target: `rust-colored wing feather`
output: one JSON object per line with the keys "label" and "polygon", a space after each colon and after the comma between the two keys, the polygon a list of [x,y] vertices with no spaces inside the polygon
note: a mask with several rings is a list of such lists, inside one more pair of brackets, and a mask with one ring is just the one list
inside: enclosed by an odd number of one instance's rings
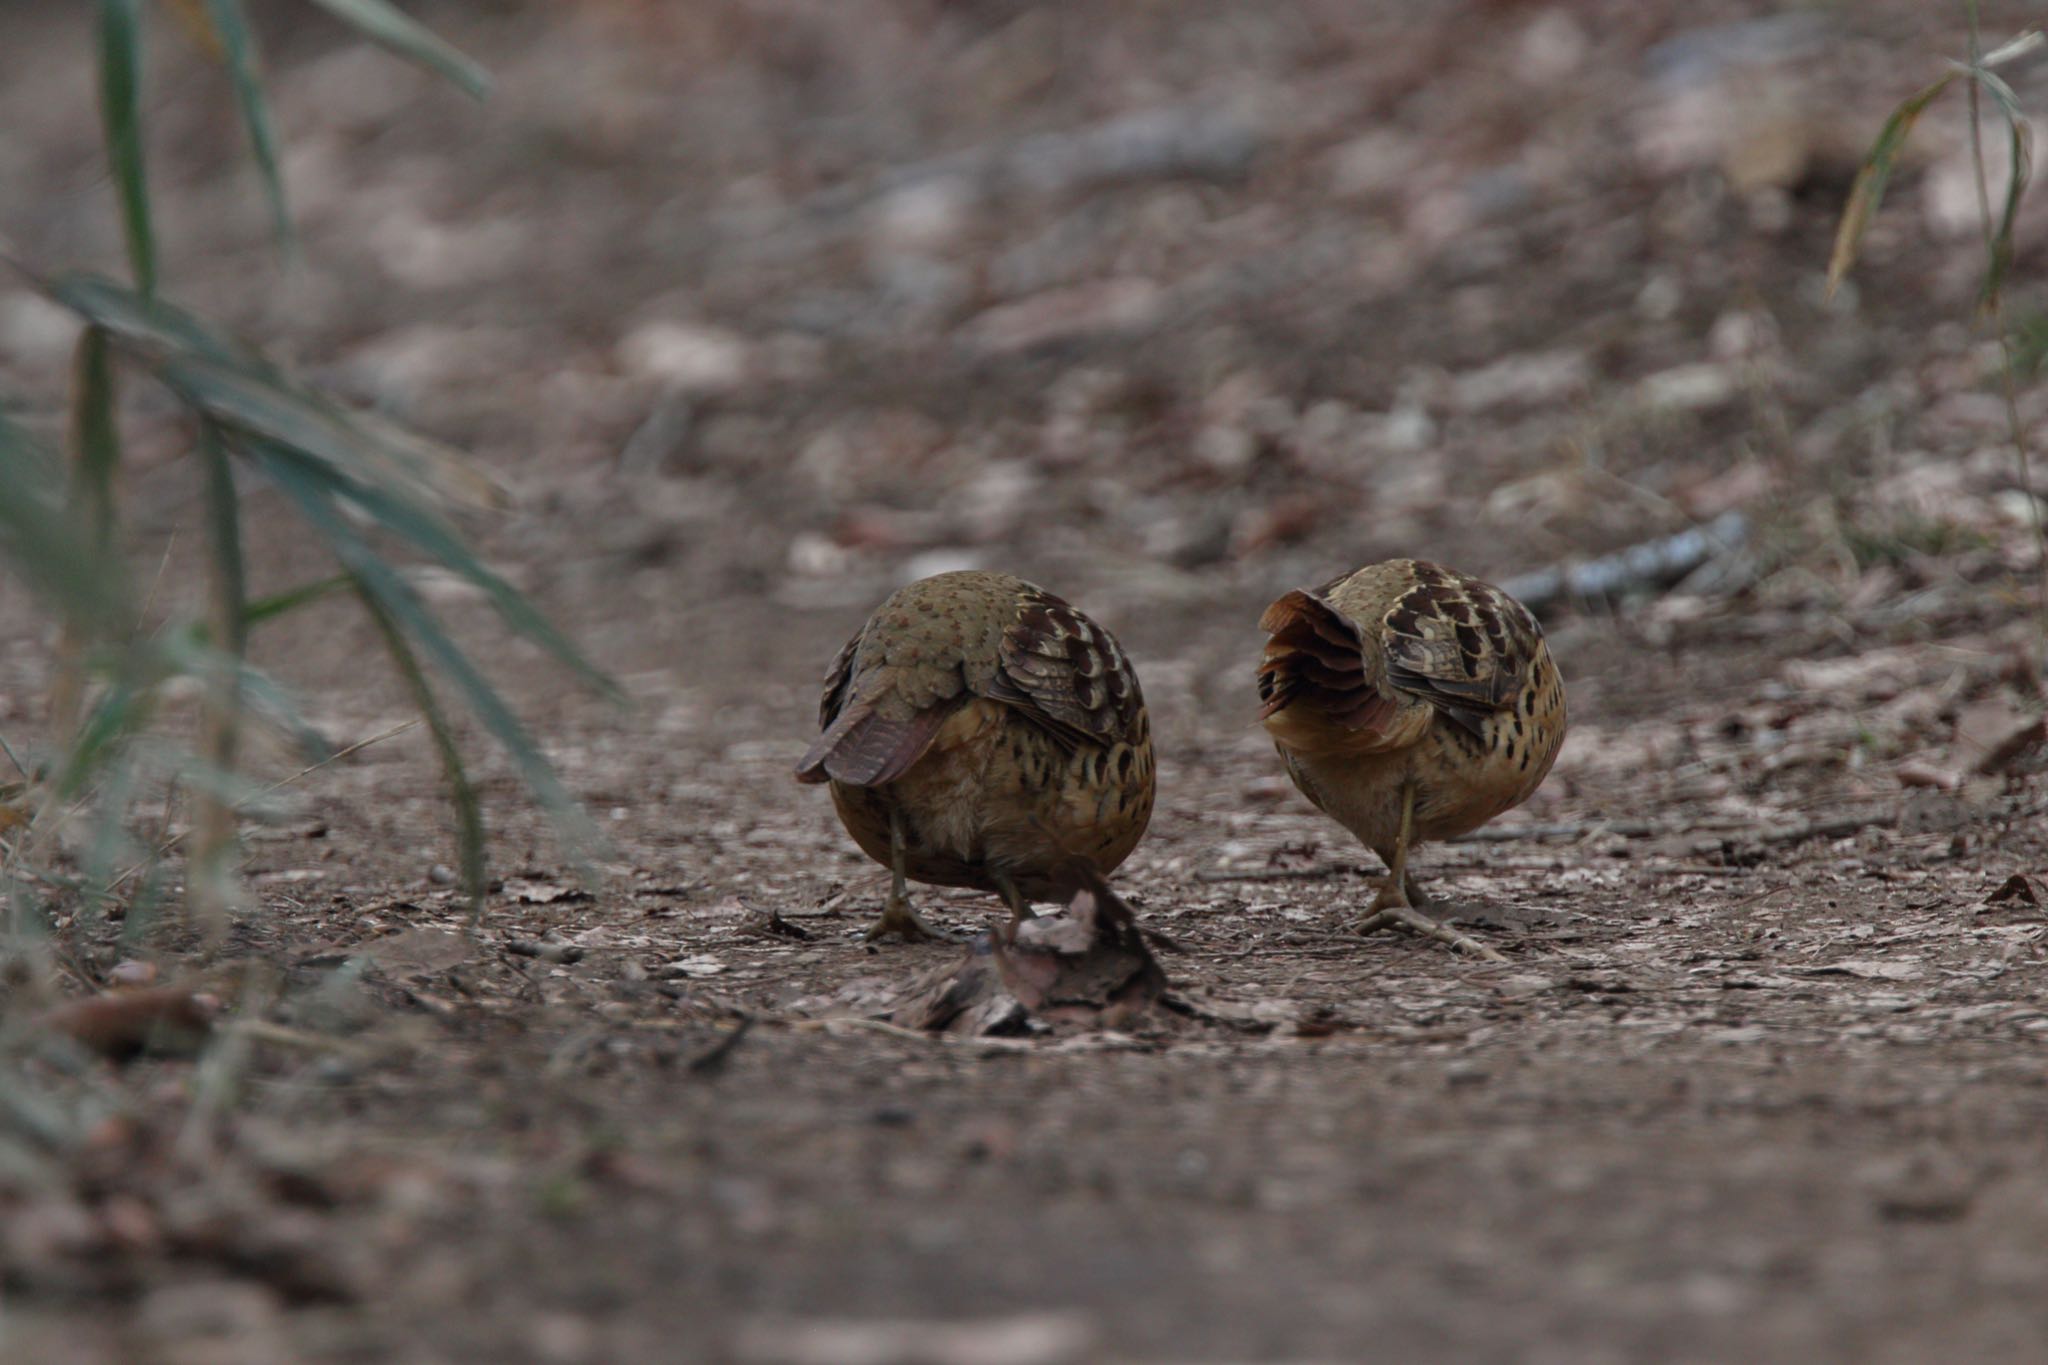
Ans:
{"label": "rust-colored wing feather", "polygon": [[1262,720],[1299,701],[1346,728],[1371,731],[1385,724],[1398,704],[1368,668],[1368,648],[1358,625],[1316,594],[1295,589],[1269,606],[1258,625],[1271,635],[1258,674]]}

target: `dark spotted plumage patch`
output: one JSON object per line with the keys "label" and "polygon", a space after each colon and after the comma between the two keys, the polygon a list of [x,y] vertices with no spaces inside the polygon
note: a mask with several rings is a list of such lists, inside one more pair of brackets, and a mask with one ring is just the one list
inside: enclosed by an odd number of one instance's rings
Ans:
{"label": "dark spotted plumage patch", "polygon": [[1524,607],[1488,583],[1418,560],[1411,569],[1413,586],[1399,596],[1382,617],[1382,634],[1388,658],[1388,681],[1398,689],[1427,699],[1462,730],[1483,739],[1488,715],[1507,709],[1529,715],[1529,669],[1541,640],[1540,628]]}
{"label": "dark spotted plumage patch", "polygon": [[1017,618],[1004,634],[1000,666],[988,692],[992,698],[1020,706],[1065,743],[1133,741],[1143,721],[1144,705],[1135,672],[1114,637],[1064,600],[1034,587],[1020,597]]}

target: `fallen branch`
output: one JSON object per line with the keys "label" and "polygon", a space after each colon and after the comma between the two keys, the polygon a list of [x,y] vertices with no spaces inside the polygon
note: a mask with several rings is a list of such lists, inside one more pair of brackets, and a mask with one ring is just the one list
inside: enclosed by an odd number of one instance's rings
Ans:
{"label": "fallen branch", "polygon": [[722,1071],[727,1060],[753,1027],[755,1020],[753,1014],[741,1015],[739,1022],[718,1041],[686,1062],[686,1070],[696,1075],[711,1075]]}
{"label": "fallen branch", "polygon": [[1198,882],[1209,884],[1240,882],[1263,882],[1301,880],[1321,880],[1344,875],[1379,875],[1377,871],[1354,864],[1337,864],[1303,869],[1271,869],[1243,872],[1197,872],[1194,877]]}
{"label": "fallen branch", "polygon": [[1847,837],[1867,829],[1887,829],[1896,827],[1901,814],[1896,810],[1834,816],[1786,828],[1760,828],[1748,832],[1744,837],[1757,843],[1768,845],[1793,844],[1817,838],[1833,839]]}
{"label": "fallen branch", "polygon": [[1487,826],[1447,839],[1444,843],[1492,843],[1530,841],[1552,842],[1575,841],[1592,835],[1610,834],[1628,838],[1645,838],[1669,831],[1646,821],[1595,821]]}
{"label": "fallen branch", "polygon": [[1710,562],[1737,553],[1746,540],[1749,528],[1745,514],[1731,509],[1709,523],[1639,544],[1594,560],[1517,575],[1501,584],[1502,589],[1536,613],[1564,602],[1599,602],[1646,589],[1662,589],[1677,583]]}

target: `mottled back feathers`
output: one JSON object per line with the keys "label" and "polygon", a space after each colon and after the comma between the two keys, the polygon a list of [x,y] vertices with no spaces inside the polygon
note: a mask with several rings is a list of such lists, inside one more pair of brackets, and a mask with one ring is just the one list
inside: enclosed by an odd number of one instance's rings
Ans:
{"label": "mottled back feathers", "polygon": [[922,756],[949,716],[973,696],[1003,702],[1066,748],[1134,739],[1143,724],[1143,703],[1134,672],[1116,641],[1086,616],[1053,594],[1005,573],[966,571],[935,576],[909,585],[888,599],[840,653],[827,676],[820,711],[822,733],[797,766],[799,779],[873,786],[896,780]]}
{"label": "mottled back feathers", "polygon": [[1271,634],[1259,672],[1262,720],[1299,701],[1343,728],[1370,731],[1386,727],[1400,710],[1422,701],[1459,727],[1479,736],[1489,714],[1513,707],[1543,646],[1540,628],[1524,607],[1490,584],[1426,561],[1396,560],[1368,566],[1309,592],[1293,591],[1272,604],[1259,624]]}

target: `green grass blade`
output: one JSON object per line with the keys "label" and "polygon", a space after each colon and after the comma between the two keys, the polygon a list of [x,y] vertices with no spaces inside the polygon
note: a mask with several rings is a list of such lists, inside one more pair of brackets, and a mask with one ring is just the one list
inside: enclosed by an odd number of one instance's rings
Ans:
{"label": "green grass blade", "polygon": [[249,374],[283,376],[253,348],[190,313],[158,298],[145,298],[131,288],[102,276],[80,271],[45,280],[24,272],[51,300],[112,333],[129,350],[150,361],[178,354],[194,354],[223,363]]}
{"label": "green grass blade", "polygon": [[0,555],[10,560],[17,575],[67,622],[75,622],[91,635],[111,622],[126,620],[127,595],[117,562],[99,552],[91,530],[77,521],[60,494],[49,454],[0,417],[0,531]]}
{"label": "green grass blade", "polygon": [[480,65],[384,0],[313,0],[376,43],[451,80],[473,97],[482,99],[490,90],[490,77]]}
{"label": "green grass blade", "polygon": [[357,579],[351,580],[366,612],[376,625],[435,742],[456,814],[461,883],[470,902],[473,920],[481,917],[486,889],[485,833],[480,804],[449,722],[418,659],[400,627],[374,591]]}
{"label": "green grass blade", "polygon": [[1827,294],[1831,297],[1853,265],[1867,228],[1875,215],[1908,135],[1928,106],[1959,74],[1951,71],[1898,104],[1884,124],[1860,168],[1839,224],[1827,272]]}
{"label": "green grass blade", "polygon": [[335,490],[312,468],[259,449],[255,456],[365,590],[372,593],[414,643],[431,656],[462,694],[472,710],[512,758],[527,785],[548,812],[572,850],[580,857],[599,844],[595,830],[502,698],[442,628],[400,573],[376,555],[349,525],[334,502]]}
{"label": "green grass blade", "polygon": [[333,755],[332,742],[307,720],[295,700],[263,671],[214,648],[208,631],[196,622],[184,630],[165,631],[147,646],[151,652],[142,662],[153,680],[177,674],[208,678],[233,670],[236,690],[251,717],[288,738],[308,763],[324,761]]}
{"label": "green grass blade", "polygon": [[2019,207],[2031,179],[2031,130],[2027,119],[2019,112],[2016,97],[2003,80],[1986,70],[1979,69],[1973,74],[1982,87],[1990,91],[2006,117],[2009,137],[2009,180],[1998,224],[1990,237],[1987,267],[1979,298],[1979,310],[1989,312],[1997,307],[2003,282],[2010,269],[2015,250],[2014,235]]}
{"label": "green grass blade", "polygon": [[230,77],[273,221],[273,234],[288,259],[296,246],[283,183],[274,128],[259,75],[257,51],[241,0],[207,0],[208,12],[214,29],[220,38]]}
{"label": "green grass blade", "polygon": [[2023,319],[2012,328],[2010,335],[2012,362],[2016,373],[2030,377],[2038,376],[2048,364],[2048,314],[2036,313]]}
{"label": "green grass blade", "polygon": [[300,450],[356,481],[392,484],[415,498],[433,498],[465,483],[469,492],[492,485],[459,453],[418,439],[402,444],[376,438],[346,411],[288,380],[244,374],[226,365],[196,356],[165,359],[155,366],[160,377],[191,405],[227,426]]}
{"label": "green grass blade", "polygon": [[197,449],[205,471],[210,568],[214,597],[211,626],[218,647],[237,660],[245,653],[247,632],[246,573],[242,545],[240,507],[225,439],[214,423],[202,421]]}
{"label": "green grass blade", "polygon": [[117,672],[111,685],[100,695],[71,740],[50,789],[57,800],[71,800],[83,790],[96,773],[120,753],[129,738],[145,729],[154,713],[155,696],[141,670],[125,668]]}
{"label": "green grass blade", "polygon": [[2032,52],[2048,40],[2040,30],[2028,30],[2019,34],[1985,55],[1977,62],[1980,68],[1987,69],[2006,64]]}
{"label": "green grass blade", "polygon": [[116,412],[116,391],[108,334],[99,327],[87,327],[81,336],[76,353],[71,428],[71,502],[79,522],[90,529],[98,548],[103,550],[113,542],[114,512],[113,480],[120,461],[120,445]]}
{"label": "green grass blade", "polygon": [[139,105],[140,69],[140,0],[99,0],[100,75],[103,128],[110,168],[120,203],[125,234],[136,286],[145,297],[154,293],[157,279],[155,242],[148,194],[144,147]]}
{"label": "green grass blade", "polygon": [[[615,681],[589,661],[524,595],[482,563],[445,522],[428,510],[381,489],[350,481],[337,483],[334,493],[356,506],[373,524],[407,541],[485,592],[509,628],[542,646],[602,694],[615,701],[624,701],[624,694]],[[271,452],[284,460],[298,458],[290,449]]]}
{"label": "green grass blade", "polygon": [[248,602],[244,610],[243,618],[246,627],[252,627],[288,614],[301,607],[351,585],[352,580],[345,575],[335,575]]}
{"label": "green grass blade", "polygon": [[54,301],[107,331],[191,404],[227,426],[273,438],[331,462],[356,478],[393,484],[430,499],[444,497],[479,507],[503,506],[504,489],[463,453],[365,414],[352,413],[282,371],[246,345],[162,299],[145,299],[111,281],[88,275],[71,275],[37,285]]}
{"label": "green grass blade", "polygon": [[[85,550],[105,560],[112,559],[115,517],[113,484],[120,454],[113,364],[108,334],[95,326],[85,328],[75,349],[70,415],[67,433],[69,480],[65,509],[69,523],[84,539]],[[95,641],[118,637],[128,624],[111,618],[90,618],[66,614],[61,622],[48,694],[48,715],[53,734],[61,739],[74,733],[87,687],[86,658]]]}

